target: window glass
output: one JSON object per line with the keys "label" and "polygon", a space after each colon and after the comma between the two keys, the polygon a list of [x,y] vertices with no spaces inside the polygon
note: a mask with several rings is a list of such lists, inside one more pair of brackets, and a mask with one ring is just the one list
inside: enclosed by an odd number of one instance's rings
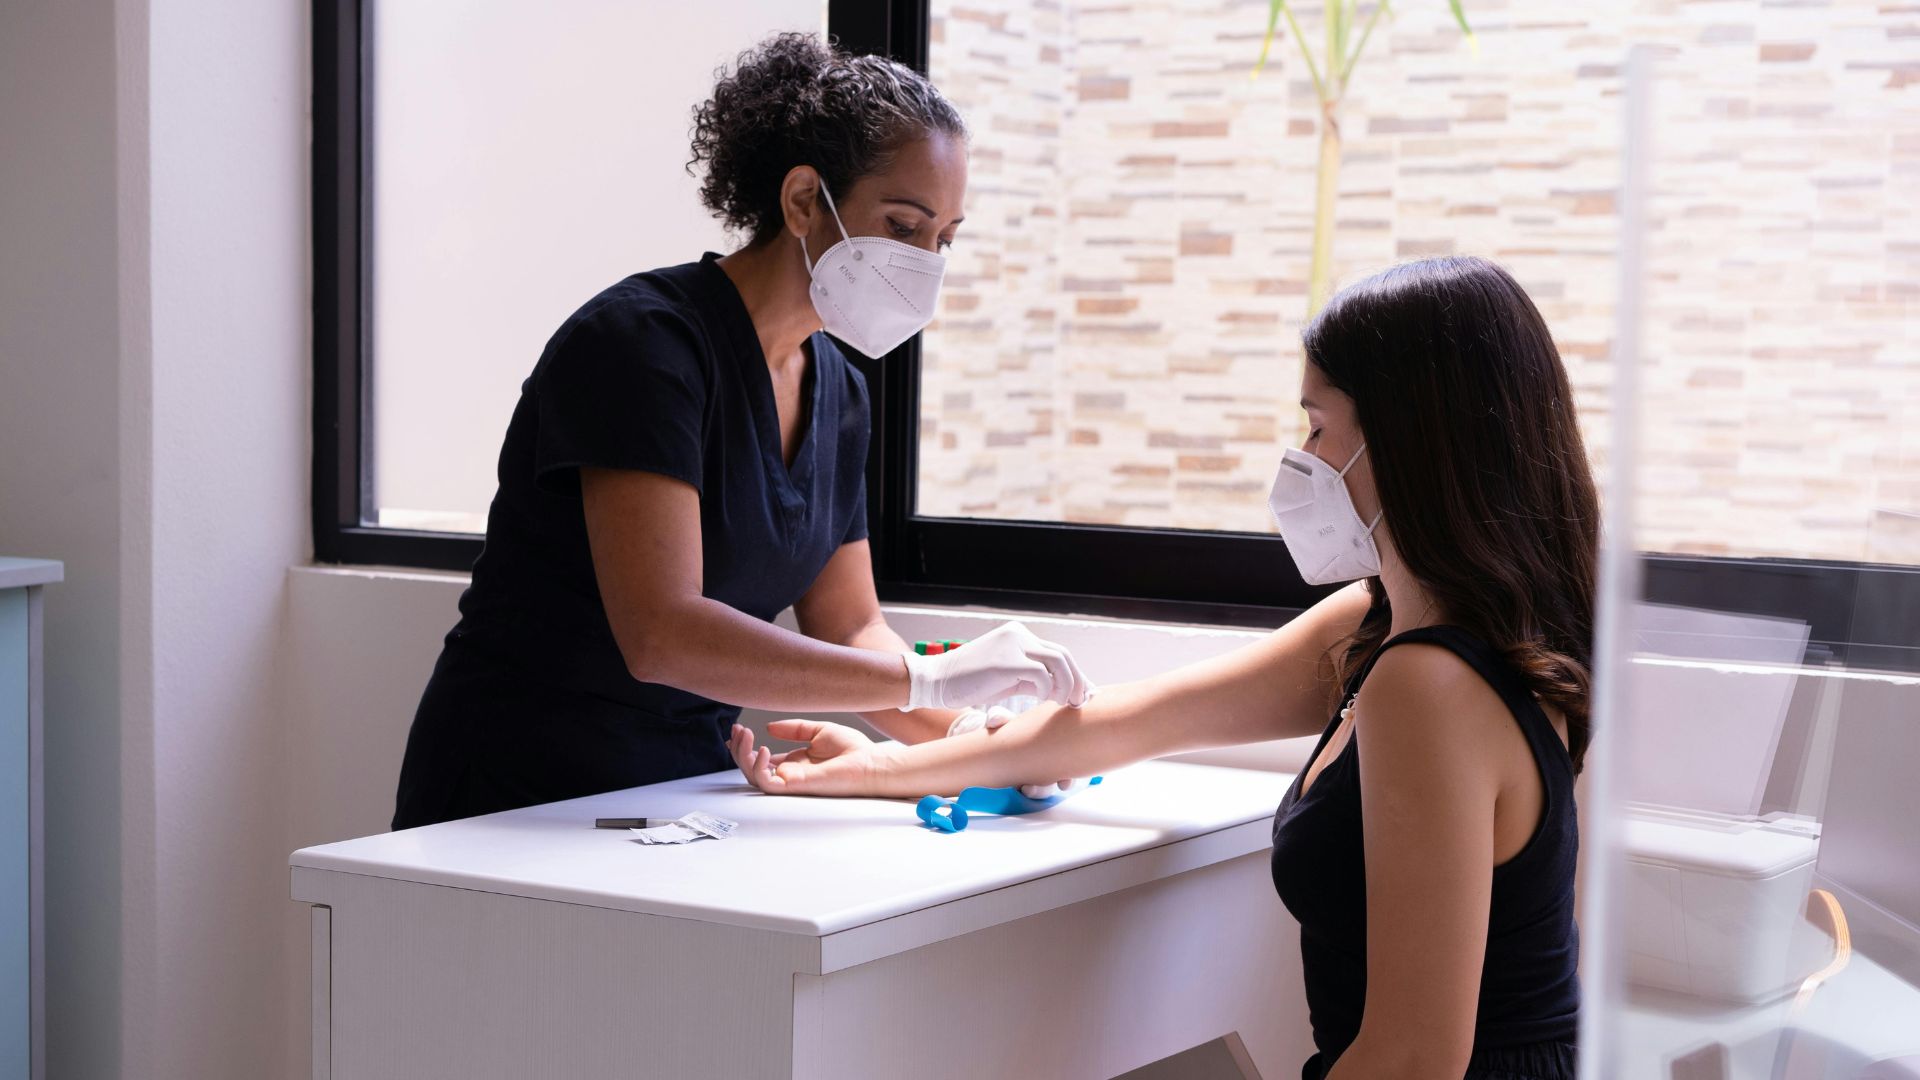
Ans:
{"label": "window glass", "polygon": [[[1338,106],[1339,168],[1332,237],[1333,279],[1344,282],[1400,260],[1447,253],[1487,255],[1510,268],[1542,308],[1568,367],[1594,463],[1605,464],[1621,159],[1622,60],[1630,43],[1650,43],[1664,55],[1658,143],[1664,147],[1648,294],[1643,543],[1656,552],[1920,563],[1920,437],[1905,420],[1920,410],[1920,113],[1910,12],[1883,4],[1687,6],[1639,0],[1555,9],[1465,3],[1470,42],[1442,4],[1398,6],[1372,29]],[[975,132],[968,219],[956,247],[940,316],[925,336],[917,512],[925,515],[1272,532],[1262,498],[1282,447],[1303,439],[1297,394],[1323,126],[1321,96],[1284,19],[1262,74],[1251,78],[1270,7],[1266,2],[935,0],[930,69]],[[1325,69],[1321,10],[1299,9],[1309,48]],[[1359,7],[1350,44],[1373,13]]]}
{"label": "window glass", "polygon": [[822,29],[821,0],[740,0],[704,5],[638,4],[598,0],[549,5],[513,0],[378,0],[370,16],[371,402],[370,525],[483,533],[501,440],[520,388],[552,332],[581,303],[628,274],[696,259],[706,250],[727,250],[727,236],[698,203],[696,180],[685,172],[691,111],[710,92],[716,68],[777,29]]}

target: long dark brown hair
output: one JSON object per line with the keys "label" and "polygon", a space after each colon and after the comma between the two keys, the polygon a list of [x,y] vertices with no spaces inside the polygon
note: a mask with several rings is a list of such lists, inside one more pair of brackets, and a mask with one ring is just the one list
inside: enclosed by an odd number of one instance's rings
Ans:
{"label": "long dark brown hair", "polygon": [[[1576,772],[1591,738],[1589,699],[1600,511],[1565,370],[1542,316],[1514,278],[1490,260],[1448,256],[1400,265],[1342,289],[1303,332],[1307,360],[1353,401],[1387,528],[1399,557],[1453,623],[1482,637],[1501,652],[1537,698],[1563,713]],[[1367,582],[1374,603],[1354,636],[1334,647],[1334,669],[1342,683],[1383,642],[1392,620],[1385,591],[1377,577]]]}

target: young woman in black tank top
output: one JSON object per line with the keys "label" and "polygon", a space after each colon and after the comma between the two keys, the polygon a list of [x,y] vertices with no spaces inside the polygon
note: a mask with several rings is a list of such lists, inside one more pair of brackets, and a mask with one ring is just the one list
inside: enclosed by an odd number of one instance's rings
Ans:
{"label": "young woman in black tank top", "polygon": [[1572,786],[1589,741],[1588,698],[1599,510],[1564,369],[1540,313],[1505,270],[1478,258],[1446,258],[1406,264],[1352,285],[1306,328],[1303,393],[1310,438],[1284,455],[1270,502],[1295,565],[1309,584],[1352,581],[1262,640],[1232,653],[1139,682],[1104,687],[1085,708],[1038,708],[1000,727],[915,745],[874,744],[852,728],[808,721],[776,722],[772,734],[807,744],[775,756],[736,728],[731,748],[750,780],[769,793],[906,796],[1090,774],[1179,751],[1318,733],[1316,750],[1275,814],[1273,870],[1277,891],[1298,922],[1316,1053],[1303,1067],[1303,1080],[1462,1076],[1484,1080],[1572,1080],[1579,998],[1573,888],[1578,836]]}

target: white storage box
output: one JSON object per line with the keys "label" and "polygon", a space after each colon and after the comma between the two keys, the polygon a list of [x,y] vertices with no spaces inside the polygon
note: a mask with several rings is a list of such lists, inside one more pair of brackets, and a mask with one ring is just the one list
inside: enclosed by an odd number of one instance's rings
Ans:
{"label": "white storage box", "polygon": [[1746,820],[1700,812],[1636,809],[1629,812],[1624,837],[1628,857],[1625,894],[1628,977],[1633,983],[1740,1003],[1765,1003],[1792,991],[1831,957],[1831,940],[1803,917],[1813,881],[1819,825],[1804,819]]}
{"label": "white storage box", "polygon": [[[1809,818],[1762,813],[1808,635],[1804,623],[1693,609],[1639,605],[1635,614],[1640,654],[1627,667],[1628,695],[1649,725],[1630,735],[1625,757],[1628,810],[1624,832],[1627,860],[1624,898],[1628,981],[1702,997],[1746,1004],[1769,1001],[1794,990],[1831,956],[1831,941],[1804,918],[1815,870],[1820,825]],[[1804,758],[1781,763],[1786,770],[1806,769]]]}

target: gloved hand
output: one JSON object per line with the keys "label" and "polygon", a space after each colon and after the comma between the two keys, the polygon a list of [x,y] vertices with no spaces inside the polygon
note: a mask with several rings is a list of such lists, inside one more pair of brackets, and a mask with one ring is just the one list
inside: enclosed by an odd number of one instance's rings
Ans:
{"label": "gloved hand", "polygon": [[903,654],[910,680],[910,696],[902,711],[931,707],[963,708],[1022,695],[1052,700],[1075,708],[1085,704],[1091,686],[1065,648],[1042,640],[1018,622],[1008,622],[954,650],[931,656]]}
{"label": "gloved hand", "polygon": [[[950,726],[947,735],[951,737],[984,728],[989,731],[996,730],[1017,715],[1012,710],[996,705],[985,710],[969,709],[956,718]],[[1085,780],[1063,779],[1054,783],[1021,785],[1019,789],[1024,796],[1038,800],[1070,794],[1085,786]]]}

